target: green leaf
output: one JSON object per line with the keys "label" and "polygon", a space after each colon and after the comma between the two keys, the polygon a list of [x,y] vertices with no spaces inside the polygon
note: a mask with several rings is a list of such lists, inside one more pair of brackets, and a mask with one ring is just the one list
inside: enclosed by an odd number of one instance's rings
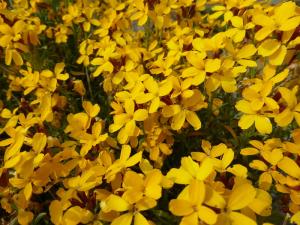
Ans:
{"label": "green leaf", "polygon": [[44,213],[39,213],[35,218],[32,223],[32,225],[39,225],[42,220],[47,214],[48,213],[42,212]]}

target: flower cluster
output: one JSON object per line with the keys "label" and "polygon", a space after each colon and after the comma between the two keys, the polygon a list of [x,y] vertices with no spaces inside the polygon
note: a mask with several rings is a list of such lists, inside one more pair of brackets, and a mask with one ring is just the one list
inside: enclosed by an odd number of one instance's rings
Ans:
{"label": "flower cluster", "polygon": [[288,1],[273,4],[266,0],[64,0],[0,0],[0,160],[0,224],[44,224],[67,225],[87,224],[100,225],[158,225],[169,224],[192,225],[271,225],[292,223],[300,225],[300,93],[299,89],[300,9],[296,2]]}

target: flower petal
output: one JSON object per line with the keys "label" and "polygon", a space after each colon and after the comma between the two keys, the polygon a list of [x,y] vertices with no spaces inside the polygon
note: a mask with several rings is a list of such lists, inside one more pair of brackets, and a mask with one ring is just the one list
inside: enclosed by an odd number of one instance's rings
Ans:
{"label": "flower petal", "polygon": [[269,118],[264,116],[260,116],[258,114],[255,118],[255,126],[259,133],[264,134],[270,134],[272,131],[272,124]]}
{"label": "flower petal", "polygon": [[268,39],[264,41],[258,48],[258,54],[263,56],[264,57],[269,56],[276,52],[280,47],[280,42],[275,39]]}
{"label": "flower petal", "polygon": [[173,214],[177,216],[186,216],[192,214],[194,211],[193,207],[192,207],[191,203],[185,200],[179,199],[172,199],[169,204],[169,209],[172,213]]}
{"label": "flower petal", "polygon": [[254,200],[256,193],[256,189],[250,184],[246,182],[243,183],[239,183],[235,185],[232,191],[228,200],[228,204],[227,207],[231,210],[239,210],[246,207]]}

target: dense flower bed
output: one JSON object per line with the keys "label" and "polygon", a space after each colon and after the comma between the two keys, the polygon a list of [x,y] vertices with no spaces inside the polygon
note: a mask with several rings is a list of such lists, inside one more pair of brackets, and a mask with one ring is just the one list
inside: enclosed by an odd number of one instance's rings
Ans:
{"label": "dense flower bed", "polygon": [[0,224],[44,224],[67,225],[85,224],[140,225],[191,225],[206,224],[213,225],[300,224],[300,98],[299,85],[300,9],[293,0],[273,5],[269,1],[241,0],[17,0],[5,1],[0,0],[0,161]]}

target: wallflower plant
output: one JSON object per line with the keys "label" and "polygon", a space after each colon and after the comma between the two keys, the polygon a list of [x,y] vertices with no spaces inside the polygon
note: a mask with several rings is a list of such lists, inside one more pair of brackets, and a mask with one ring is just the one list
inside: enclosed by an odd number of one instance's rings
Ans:
{"label": "wallflower plant", "polygon": [[0,224],[111,225],[257,225],[300,224],[300,103],[299,84],[300,10],[299,1],[281,1],[195,0],[0,0]]}

